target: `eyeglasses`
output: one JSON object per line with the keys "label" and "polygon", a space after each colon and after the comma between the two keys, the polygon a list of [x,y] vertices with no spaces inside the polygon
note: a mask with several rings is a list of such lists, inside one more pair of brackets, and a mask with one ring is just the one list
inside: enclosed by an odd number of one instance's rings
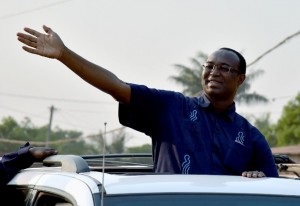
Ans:
{"label": "eyeglasses", "polygon": [[205,63],[207,64],[201,65],[204,67],[205,71],[207,71],[211,73],[214,69],[215,69],[221,73],[223,74],[236,73],[240,74],[240,71],[229,66],[225,64],[218,65],[209,63]]}

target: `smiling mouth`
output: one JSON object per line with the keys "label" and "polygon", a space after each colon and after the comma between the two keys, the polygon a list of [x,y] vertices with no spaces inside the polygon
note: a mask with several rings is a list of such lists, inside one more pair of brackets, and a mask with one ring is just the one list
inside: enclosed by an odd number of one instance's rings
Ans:
{"label": "smiling mouth", "polygon": [[207,86],[211,88],[217,87],[216,88],[222,87],[223,83],[219,81],[213,80],[208,80],[207,82]]}
{"label": "smiling mouth", "polygon": [[214,83],[218,84],[222,84],[222,82],[214,80],[208,80],[208,83],[211,83],[216,84]]}

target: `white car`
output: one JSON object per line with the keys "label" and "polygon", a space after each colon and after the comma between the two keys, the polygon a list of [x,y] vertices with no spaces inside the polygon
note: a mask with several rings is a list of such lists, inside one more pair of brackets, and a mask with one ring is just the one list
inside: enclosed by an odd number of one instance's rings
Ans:
{"label": "white car", "polygon": [[[153,174],[148,166],[140,164],[128,166],[124,166],[124,160],[120,161],[110,161],[97,159],[96,156],[83,159],[82,157],[73,155],[56,155],[47,158],[43,161],[47,166],[36,168],[30,168],[22,170],[11,180],[1,194],[1,206],[4,201],[9,205],[44,206],[98,206],[102,205],[107,206],[158,206],[162,205],[183,206],[197,205],[211,206],[218,205],[227,206],[241,205],[270,206],[288,205],[300,206],[300,180],[297,178],[289,178],[285,177],[275,178],[259,178],[255,179],[238,176],[198,175]],[[289,164],[281,164],[281,170],[285,166],[289,167]],[[104,170],[101,165],[105,165]]]}

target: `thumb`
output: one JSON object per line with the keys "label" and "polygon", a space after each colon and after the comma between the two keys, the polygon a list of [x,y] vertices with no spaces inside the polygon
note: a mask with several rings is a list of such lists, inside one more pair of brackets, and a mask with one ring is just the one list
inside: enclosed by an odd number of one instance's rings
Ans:
{"label": "thumb", "polygon": [[46,26],[47,25],[43,25],[43,28],[46,33],[48,33],[48,34],[53,32],[51,28]]}

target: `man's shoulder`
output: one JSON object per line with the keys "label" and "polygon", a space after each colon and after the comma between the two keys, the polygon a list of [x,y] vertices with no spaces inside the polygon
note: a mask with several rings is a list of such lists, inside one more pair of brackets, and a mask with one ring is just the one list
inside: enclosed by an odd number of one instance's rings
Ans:
{"label": "man's shoulder", "polygon": [[250,122],[244,117],[241,115],[237,113],[235,113],[235,117],[234,120],[237,125],[238,126],[245,129],[248,133],[251,133],[251,136],[255,137],[262,136],[263,136],[262,134],[257,127]]}

